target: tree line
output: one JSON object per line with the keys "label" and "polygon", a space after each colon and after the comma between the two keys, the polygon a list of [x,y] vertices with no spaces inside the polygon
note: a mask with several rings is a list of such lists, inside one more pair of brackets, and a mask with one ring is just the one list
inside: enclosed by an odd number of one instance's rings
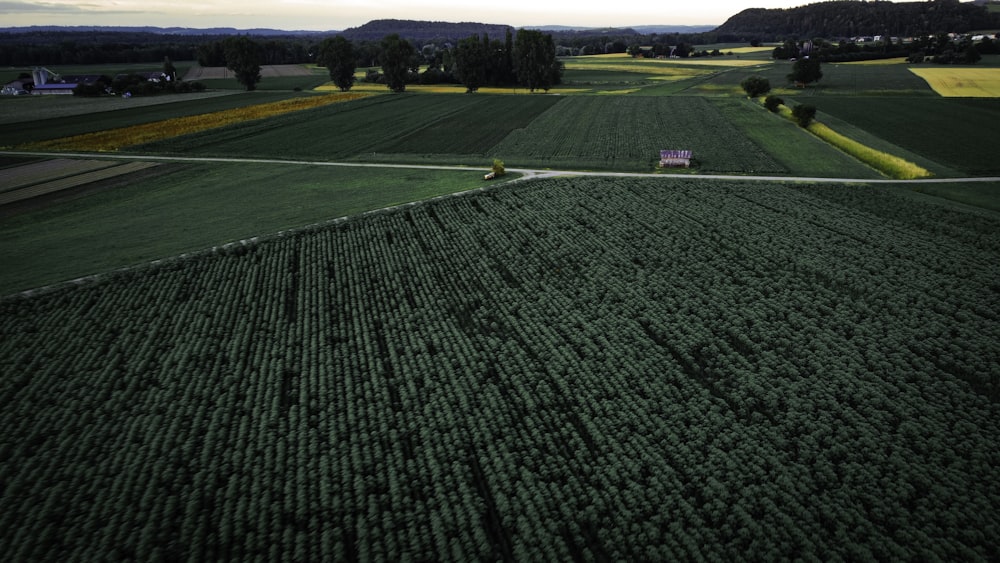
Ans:
{"label": "tree line", "polygon": [[[470,93],[484,86],[523,86],[532,91],[547,90],[561,82],[563,65],[556,57],[556,47],[551,35],[535,30],[519,30],[516,35],[508,29],[503,41],[490,39],[487,34],[471,36],[459,41],[457,46],[449,49],[426,48],[418,50],[411,42],[395,34],[386,35],[374,50],[367,44],[358,45],[340,35],[324,39],[317,47],[314,55],[316,63],[327,68],[332,82],[342,91],[349,91],[357,81],[356,72],[359,67],[369,67],[365,80],[382,83],[395,92],[404,92],[408,83],[456,83],[464,85]],[[199,62],[204,66],[225,66],[234,72],[240,83],[249,90],[253,90],[261,79],[260,67],[264,60],[264,48],[248,36],[237,36],[199,47]]]}

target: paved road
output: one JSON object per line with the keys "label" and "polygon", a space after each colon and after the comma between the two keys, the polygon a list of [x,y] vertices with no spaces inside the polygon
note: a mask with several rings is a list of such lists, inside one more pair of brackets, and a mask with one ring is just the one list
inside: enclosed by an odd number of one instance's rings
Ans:
{"label": "paved road", "polygon": [[[898,184],[1000,182],[1000,177],[935,178],[908,180],[857,178],[803,177],[787,176],[698,174],[680,173],[642,173],[506,168],[508,172],[522,174],[516,181],[562,176],[669,178],[691,180],[761,181],[772,182]],[[100,158],[165,162],[270,164],[311,166],[416,169],[467,171],[480,171],[487,172],[491,169],[463,166],[341,162],[244,158],[206,157],[185,157],[96,153],[37,152],[28,151],[2,151],[2,154],[42,157],[85,158]]]}

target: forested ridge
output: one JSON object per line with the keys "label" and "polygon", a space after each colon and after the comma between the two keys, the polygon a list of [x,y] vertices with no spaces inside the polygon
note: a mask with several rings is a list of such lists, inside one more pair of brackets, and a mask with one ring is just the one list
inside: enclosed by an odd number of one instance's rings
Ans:
{"label": "forested ridge", "polygon": [[486,34],[493,37],[503,37],[506,32],[513,28],[507,25],[466,22],[455,23],[449,22],[387,19],[371,21],[359,27],[345,29],[340,35],[352,40],[379,40],[386,35],[394,33],[408,40],[429,42],[436,41],[443,41],[456,42],[472,35]]}
{"label": "forested ridge", "polygon": [[735,15],[714,31],[721,39],[752,38],[768,41],[790,38],[833,38],[883,35],[903,37],[943,33],[962,33],[974,30],[986,30],[1000,27],[1000,15],[988,11],[986,7],[956,0],[938,0],[919,2],[868,2],[856,0],[834,0],[785,9],[749,8]]}

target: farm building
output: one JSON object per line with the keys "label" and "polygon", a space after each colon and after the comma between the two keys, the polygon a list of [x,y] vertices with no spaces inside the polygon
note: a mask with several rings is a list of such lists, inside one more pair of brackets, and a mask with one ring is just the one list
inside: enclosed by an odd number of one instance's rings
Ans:
{"label": "farm building", "polygon": [[31,92],[36,95],[59,94],[72,94],[75,87],[80,84],[92,84],[101,78],[97,75],[85,75],[63,76],[53,72],[46,68],[38,67],[32,71],[34,86]]}
{"label": "farm building", "polygon": [[692,152],[691,150],[661,150],[660,153],[661,157],[660,162],[660,167],[690,167]]}

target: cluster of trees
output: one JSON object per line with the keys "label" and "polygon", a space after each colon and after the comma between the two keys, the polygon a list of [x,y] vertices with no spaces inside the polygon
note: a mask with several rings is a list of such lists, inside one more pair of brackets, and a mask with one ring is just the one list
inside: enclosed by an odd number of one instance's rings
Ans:
{"label": "cluster of trees", "polygon": [[821,38],[801,41],[792,39],[787,39],[772,51],[775,59],[794,59],[802,57],[814,58],[824,62],[843,62],[904,57],[915,63],[929,61],[940,64],[972,64],[979,61],[983,55],[1000,53],[1000,44],[988,37],[975,42],[968,36],[963,35],[955,36],[943,34],[918,37],[906,42],[899,38],[885,37],[877,41],[869,41],[860,44],[856,41],[847,39],[835,42]]}
{"label": "cluster of trees", "polygon": [[[369,73],[366,79],[385,83],[389,89],[398,92],[404,91],[408,82],[456,82],[465,85],[469,92],[474,92],[483,86],[502,86],[521,85],[531,90],[546,90],[560,83],[563,67],[556,57],[556,50],[551,36],[535,30],[520,30],[516,36],[508,28],[504,41],[492,40],[486,35],[474,35],[459,41],[456,47],[441,53],[437,49],[418,52],[410,42],[396,34],[389,35],[382,39],[378,56],[382,74]],[[325,39],[320,45],[317,54],[317,63],[327,68],[334,84],[344,92],[354,85],[359,52],[353,43],[342,36]],[[417,74],[422,61],[428,62],[428,67],[422,75]]]}

